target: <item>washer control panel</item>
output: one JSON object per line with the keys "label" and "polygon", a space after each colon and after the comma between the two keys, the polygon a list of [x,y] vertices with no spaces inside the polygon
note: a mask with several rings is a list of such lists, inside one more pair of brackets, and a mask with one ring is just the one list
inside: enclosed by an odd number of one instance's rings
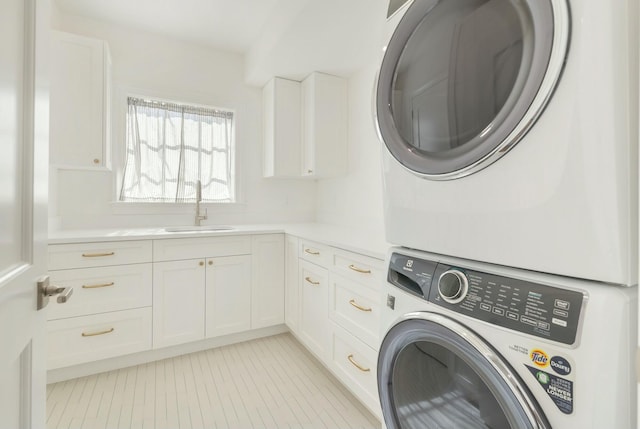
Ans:
{"label": "washer control panel", "polygon": [[[427,261],[400,254],[394,253],[391,259],[388,278],[389,282],[432,303],[464,315],[499,326],[566,344],[573,344],[576,339],[584,294],[578,291],[559,288],[523,280],[511,278],[431,261]],[[406,270],[407,265],[411,267],[419,267],[418,272]],[[400,276],[396,275],[398,270],[402,271]],[[400,284],[394,279],[400,279]]]}

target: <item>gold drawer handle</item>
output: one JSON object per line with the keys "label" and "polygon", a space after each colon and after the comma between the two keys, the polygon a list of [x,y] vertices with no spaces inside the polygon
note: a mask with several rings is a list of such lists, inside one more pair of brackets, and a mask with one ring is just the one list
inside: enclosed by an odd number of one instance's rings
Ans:
{"label": "gold drawer handle", "polygon": [[364,372],[370,372],[370,368],[365,368],[358,364],[353,358],[353,354],[350,354],[347,358],[350,362],[353,365],[361,371]]}
{"label": "gold drawer handle", "polygon": [[320,252],[305,248],[304,251],[306,253],[312,255],[320,255]]}
{"label": "gold drawer handle", "polygon": [[110,328],[110,329],[102,331],[90,333],[86,333],[84,332],[82,333],[82,337],[89,337],[107,334],[113,332],[114,330],[114,328]]}
{"label": "gold drawer handle", "polygon": [[99,284],[93,285],[82,285],[82,288],[85,289],[93,289],[107,287],[113,286],[115,284],[114,282],[110,282],[110,283]]}
{"label": "gold drawer handle", "polygon": [[106,253],[84,253],[83,252],[82,257],[92,258],[90,257],[100,257],[111,256],[115,255],[115,252],[110,252]]}
{"label": "gold drawer handle", "polygon": [[320,282],[313,281],[310,277],[305,277],[305,281],[306,281],[311,284],[314,285],[320,285]]}
{"label": "gold drawer handle", "polygon": [[359,305],[358,305],[354,299],[351,299],[349,302],[351,305],[361,311],[366,312],[371,312],[372,310],[372,308],[366,308]]}
{"label": "gold drawer handle", "polygon": [[359,273],[368,274],[372,273],[371,272],[371,270],[363,269],[351,264],[348,268]]}

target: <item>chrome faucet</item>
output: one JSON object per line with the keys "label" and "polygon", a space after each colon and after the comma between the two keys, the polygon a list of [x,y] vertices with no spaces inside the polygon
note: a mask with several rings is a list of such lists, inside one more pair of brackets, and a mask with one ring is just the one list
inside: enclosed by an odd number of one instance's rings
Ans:
{"label": "chrome faucet", "polygon": [[196,204],[195,225],[200,226],[202,220],[207,220],[207,209],[204,209],[204,214],[201,214],[200,205],[202,198],[202,188],[201,190],[202,185],[199,179],[196,184]]}

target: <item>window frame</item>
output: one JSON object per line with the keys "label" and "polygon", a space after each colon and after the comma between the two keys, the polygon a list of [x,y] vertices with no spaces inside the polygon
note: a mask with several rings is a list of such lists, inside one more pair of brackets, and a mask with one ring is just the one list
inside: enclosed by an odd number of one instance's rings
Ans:
{"label": "window frame", "polygon": [[233,183],[235,198],[234,202],[201,202],[202,207],[215,208],[216,212],[234,211],[237,206],[244,206],[243,177],[239,169],[241,153],[237,140],[237,130],[238,118],[237,109],[233,107],[220,107],[207,104],[202,95],[179,96],[122,86],[116,89],[112,107],[112,160],[113,176],[110,206],[114,214],[177,214],[192,213],[195,202],[155,202],[123,201],[119,200],[120,189],[124,178],[124,169],[126,161],[126,139],[128,104],[128,97],[148,99],[155,101],[187,105],[195,107],[227,111],[233,113],[232,142],[234,177]]}

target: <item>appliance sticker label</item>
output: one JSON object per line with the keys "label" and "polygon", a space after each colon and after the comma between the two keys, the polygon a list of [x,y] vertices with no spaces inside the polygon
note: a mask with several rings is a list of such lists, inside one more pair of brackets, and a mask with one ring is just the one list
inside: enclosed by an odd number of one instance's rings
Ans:
{"label": "appliance sticker label", "polygon": [[[562,412],[565,414],[571,414],[573,411],[573,382],[569,380],[560,377],[552,373],[543,370],[538,367],[534,367],[529,365],[525,365],[530,372],[535,377],[558,408]],[[557,367],[550,366],[554,369]],[[562,361],[566,363],[566,359]]]}

